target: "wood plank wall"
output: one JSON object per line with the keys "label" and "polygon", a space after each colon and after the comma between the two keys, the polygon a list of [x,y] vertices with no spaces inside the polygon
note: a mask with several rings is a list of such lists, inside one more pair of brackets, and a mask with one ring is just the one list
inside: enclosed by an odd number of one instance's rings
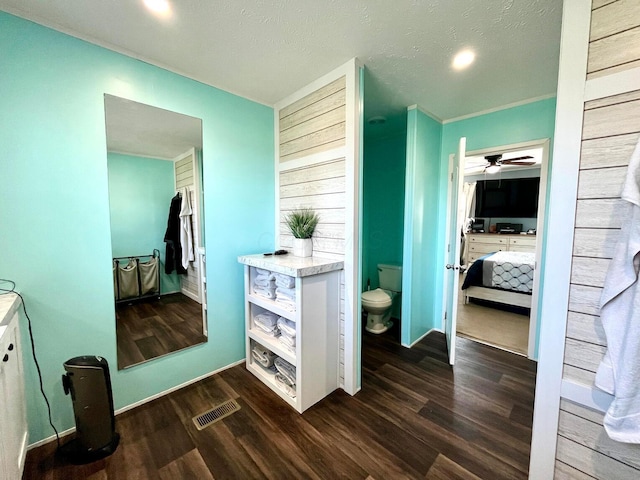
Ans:
{"label": "wood plank wall", "polygon": [[[293,238],[285,222],[286,215],[297,208],[310,207],[317,211],[320,221],[313,236],[313,255],[329,258],[345,259],[346,174],[345,165],[346,80],[343,76],[279,110],[278,114],[279,122],[279,247],[292,250]],[[340,338],[340,384],[344,382],[344,275],[341,282]]]}
{"label": "wood plank wall", "polygon": [[[197,162],[193,153],[173,163],[174,164],[175,172],[176,191],[186,187],[189,192],[193,214],[191,218],[194,241],[194,255],[199,247],[200,229],[200,213],[199,199],[196,190],[196,168]],[[200,293],[200,278],[199,263],[197,260],[189,264],[186,276],[180,275],[182,293],[202,304]]]}
{"label": "wood plank wall", "polygon": [[[571,279],[563,376],[563,380],[593,389],[595,373],[606,350],[606,339],[599,316],[599,302],[606,274],[620,231],[622,219],[620,194],[630,156],[640,136],[640,90],[585,102]],[[602,425],[603,414],[563,399],[561,405],[555,478],[640,479],[640,446],[615,442],[609,439]],[[587,74],[587,79],[600,78],[640,66],[640,2],[636,0],[593,0]]]}

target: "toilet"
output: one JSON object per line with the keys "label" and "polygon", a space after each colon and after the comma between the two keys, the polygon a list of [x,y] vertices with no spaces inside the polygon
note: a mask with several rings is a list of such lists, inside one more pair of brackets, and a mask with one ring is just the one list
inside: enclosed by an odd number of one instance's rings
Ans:
{"label": "toilet", "polygon": [[390,320],[393,305],[398,302],[401,290],[402,271],[402,267],[398,265],[378,264],[378,275],[380,288],[363,292],[361,298],[361,302],[362,306],[367,313],[367,320],[365,328],[368,332],[379,334],[386,332],[394,323]]}

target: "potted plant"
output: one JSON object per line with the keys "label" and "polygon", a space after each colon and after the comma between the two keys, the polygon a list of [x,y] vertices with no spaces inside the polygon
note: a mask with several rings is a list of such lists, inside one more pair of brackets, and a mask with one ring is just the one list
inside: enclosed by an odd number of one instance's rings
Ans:
{"label": "potted plant", "polygon": [[307,208],[303,208],[290,212],[285,218],[286,223],[294,237],[293,252],[293,256],[304,257],[312,256],[312,243],[311,238],[319,221],[319,216],[313,209]]}

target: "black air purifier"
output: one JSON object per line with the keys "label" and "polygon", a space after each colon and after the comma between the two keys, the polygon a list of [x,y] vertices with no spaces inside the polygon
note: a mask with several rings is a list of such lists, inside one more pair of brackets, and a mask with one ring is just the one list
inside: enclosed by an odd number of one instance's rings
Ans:
{"label": "black air purifier", "polygon": [[63,387],[66,394],[71,394],[76,424],[76,437],[60,447],[59,453],[73,463],[78,464],[88,463],[110,455],[116,450],[119,442],[119,436],[115,429],[115,420],[110,378],[108,363],[104,358],[96,356],[81,356],[70,359],[63,364],[64,368],[67,373],[62,376]]}

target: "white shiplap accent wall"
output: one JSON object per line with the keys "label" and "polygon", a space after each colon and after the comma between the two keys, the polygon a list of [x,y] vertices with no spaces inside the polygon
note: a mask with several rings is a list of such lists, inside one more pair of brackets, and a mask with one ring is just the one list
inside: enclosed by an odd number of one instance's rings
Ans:
{"label": "white shiplap accent wall", "polygon": [[[595,372],[606,350],[606,339],[599,316],[599,302],[607,271],[620,230],[623,213],[620,194],[630,156],[640,134],[640,2],[633,0],[593,0],[592,9],[586,91],[589,96],[584,105],[584,114],[569,299],[568,305],[561,401],[559,418],[555,478],[640,479],[640,446],[620,443],[610,440],[603,428],[603,412],[611,398],[594,387]],[[636,81],[629,81],[631,69],[636,72]]]}
{"label": "white shiplap accent wall", "polygon": [[[345,103],[346,77],[342,76],[298,100],[279,109],[277,113],[278,125],[279,165],[278,174],[279,193],[278,197],[279,213],[278,238],[280,247],[291,250],[293,246],[293,238],[285,222],[285,216],[294,210],[307,207],[312,208],[319,214],[320,220],[312,239],[314,256],[344,259],[345,254],[346,188],[345,136],[346,108]],[[341,280],[340,325],[341,338],[340,347],[340,384],[344,386],[344,282]]]}
{"label": "white shiplap accent wall", "polygon": [[313,236],[313,255],[344,260],[345,268],[341,274],[340,291],[340,317],[336,320],[340,325],[339,377],[341,388],[354,395],[359,388],[359,345],[358,326],[359,293],[357,289],[359,266],[359,236],[360,130],[362,110],[360,91],[361,68],[355,58],[277,104],[275,110],[276,162],[276,245],[291,251],[293,239],[284,222],[285,214],[302,207],[311,207],[319,213],[320,221]]}

